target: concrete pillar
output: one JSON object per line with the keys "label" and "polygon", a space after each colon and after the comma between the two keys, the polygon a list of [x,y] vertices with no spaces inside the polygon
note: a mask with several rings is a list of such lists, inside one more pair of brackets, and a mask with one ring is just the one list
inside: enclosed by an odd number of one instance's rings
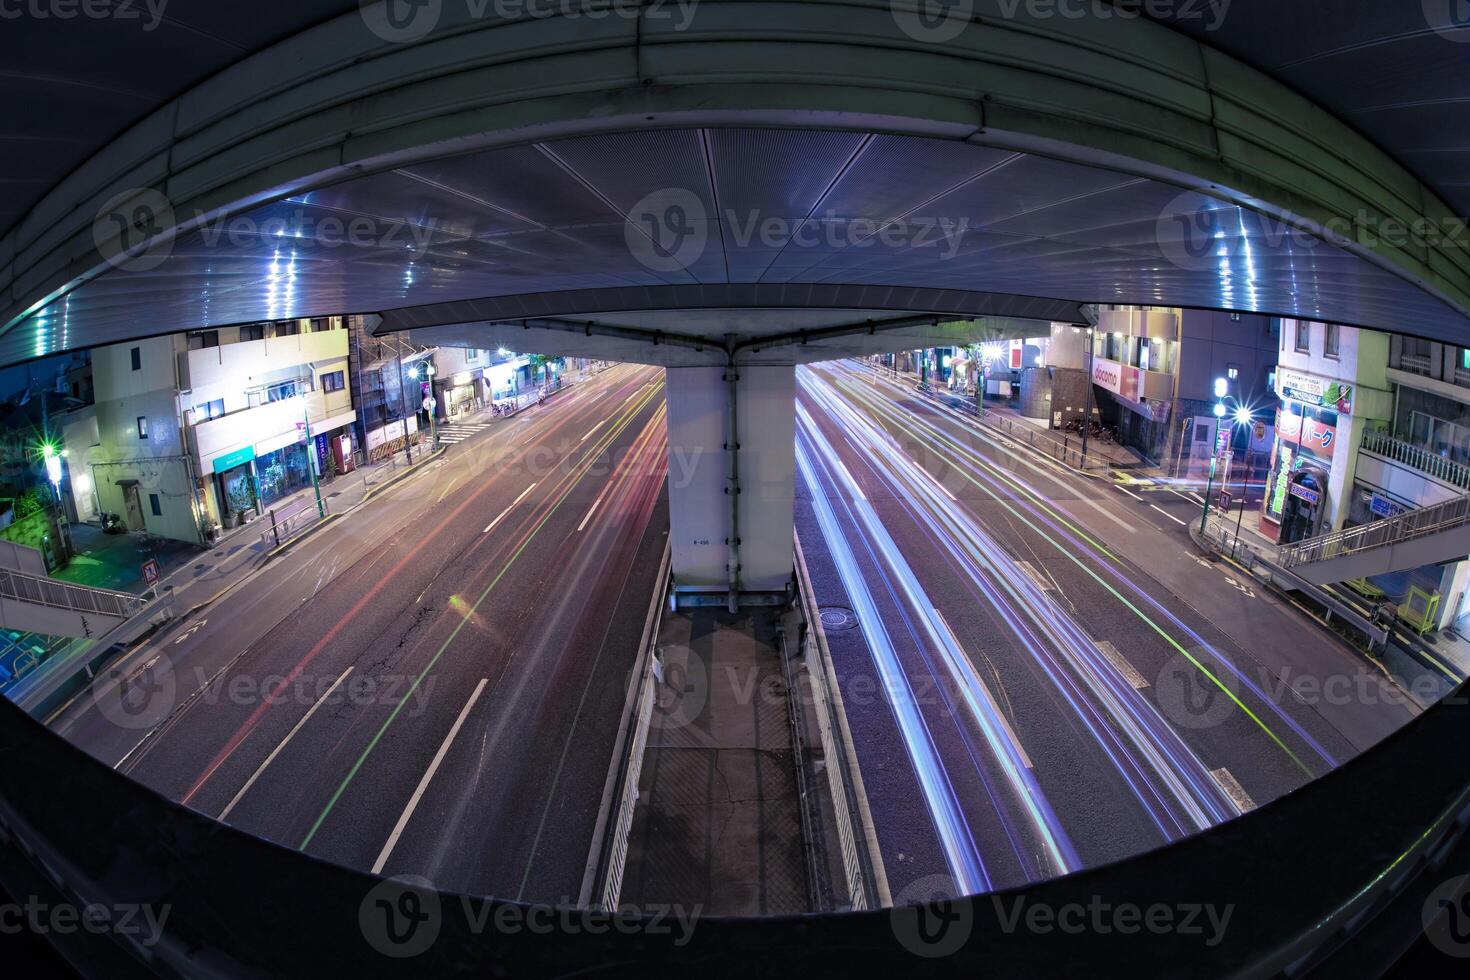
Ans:
{"label": "concrete pillar", "polygon": [[[731,588],[729,568],[731,537],[738,537],[738,589],[742,594],[784,592],[793,578],[793,534],[795,387],[794,366],[739,366],[733,367],[673,367],[666,369],[669,442],[669,483],[672,567],[676,591],[684,596],[701,593],[724,597]],[[726,451],[730,369],[739,375],[734,387],[737,452],[738,511],[732,515],[728,489],[729,469]]]}

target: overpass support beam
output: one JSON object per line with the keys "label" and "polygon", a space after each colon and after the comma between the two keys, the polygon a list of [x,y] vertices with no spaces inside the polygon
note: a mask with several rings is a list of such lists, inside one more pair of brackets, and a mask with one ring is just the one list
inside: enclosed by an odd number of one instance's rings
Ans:
{"label": "overpass support beam", "polygon": [[667,368],[666,394],[668,410],[670,526],[673,575],[676,597],[684,603],[723,601],[733,608],[785,596],[793,580],[792,528],[794,487],[795,377],[792,365],[732,365]]}

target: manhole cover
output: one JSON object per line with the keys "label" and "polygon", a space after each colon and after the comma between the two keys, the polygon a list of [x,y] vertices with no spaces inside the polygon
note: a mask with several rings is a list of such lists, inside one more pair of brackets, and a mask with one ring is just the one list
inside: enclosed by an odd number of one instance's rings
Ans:
{"label": "manhole cover", "polygon": [[854,628],[858,623],[854,613],[848,609],[840,607],[830,607],[822,610],[819,615],[823,628],[828,631],[843,630]]}

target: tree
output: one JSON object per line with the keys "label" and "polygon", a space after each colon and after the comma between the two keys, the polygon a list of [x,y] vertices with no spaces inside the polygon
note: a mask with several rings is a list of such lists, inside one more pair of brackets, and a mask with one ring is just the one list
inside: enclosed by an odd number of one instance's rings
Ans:
{"label": "tree", "polygon": [[563,357],[538,354],[531,354],[528,358],[528,362],[532,369],[533,380],[538,380],[544,371],[546,380],[550,381],[551,366],[563,364]]}

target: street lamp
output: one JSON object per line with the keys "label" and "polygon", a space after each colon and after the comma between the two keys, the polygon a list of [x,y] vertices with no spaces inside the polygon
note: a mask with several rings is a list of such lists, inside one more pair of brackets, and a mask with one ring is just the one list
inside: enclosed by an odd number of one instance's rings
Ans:
{"label": "street lamp", "polygon": [[430,384],[430,393],[425,399],[425,409],[429,415],[431,438],[431,449],[437,448],[437,441],[432,380],[436,372],[434,365],[430,362],[425,362],[420,366],[411,370],[410,376],[417,379],[420,371]]}
{"label": "street lamp", "polygon": [[[1206,492],[1204,498],[1200,530],[1201,536],[1205,533],[1215,472],[1217,467],[1218,459],[1218,423],[1217,421],[1216,450],[1211,453]],[[1228,389],[1228,382],[1222,378],[1216,378],[1214,384],[1214,392],[1217,399],[1222,399],[1226,396]],[[1223,419],[1226,414],[1226,407],[1222,400],[1216,400],[1213,411],[1217,420]]]}

